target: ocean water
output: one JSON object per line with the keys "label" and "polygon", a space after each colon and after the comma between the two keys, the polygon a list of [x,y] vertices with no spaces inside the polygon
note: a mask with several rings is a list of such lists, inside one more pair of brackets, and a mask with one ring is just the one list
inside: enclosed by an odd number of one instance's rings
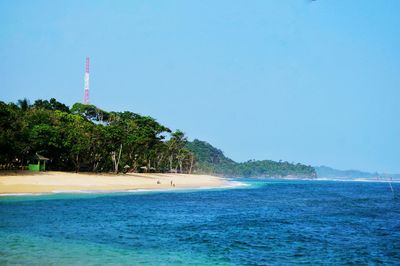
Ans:
{"label": "ocean water", "polygon": [[0,265],[221,265],[289,265],[293,264],[336,265],[348,264],[357,265],[400,265],[400,184],[393,184],[394,191],[399,195],[394,197],[387,183],[359,182],[307,181],[244,179],[251,186],[228,189],[151,193],[133,193],[77,195],[60,194],[48,196],[0,197]]}

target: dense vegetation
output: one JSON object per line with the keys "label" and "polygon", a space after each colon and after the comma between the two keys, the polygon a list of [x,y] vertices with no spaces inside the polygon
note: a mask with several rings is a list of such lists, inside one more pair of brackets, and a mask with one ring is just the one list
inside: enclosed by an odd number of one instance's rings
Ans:
{"label": "dense vegetation", "polygon": [[292,164],[285,162],[263,161],[250,161],[242,163],[237,163],[225,157],[221,151],[204,142],[197,140],[189,143],[183,132],[178,130],[174,132],[159,123],[153,118],[130,112],[107,112],[93,105],[87,105],[76,103],[71,108],[53,98],[49,100],[38,100],[31,104],[26,100],[20,100],[17,104],[0,102],[0,165],[2,169],[21,169],[33,160],[35,154],[39,154],[49,158],[48,169],[55,170],[80,171],[111,171],[117,173],[124,169],[134,172],[153,172],[212,173],[230,176],[272,176],[301,175],[314,176],[314,168],[300,164]]}
{"label": "dense vegetation", "polygon": [[258,161],[252,160],[246,162],[238,163],[224,156],[223,152],[206,142],[195,139],[193,142],[188,142],[186,146],[189,150],[195,154],[196,160],[196,169],[201,172],[212,173],[226,176],[239,177],[270,177],[289,176],[316,177],[315,171],[313,167],[300,164],[294,164],[286,162],[278,162],[267,160]]}
{"label": "dense vegetation", "polygon": [[18,104],[0,102],[0,163],[7,168],[21,167],[27,164],[36,153],[51,158],[48,168],[54,170],[69,170],[108,171],[119,172],[121,167],[129,166],[131,171],[151,171],[164,172],[168,171],[191,172],[194,159],[193,155],[185,147],[186,138],[181,131],[172,132],[166,127],[158,123],[155,119],[130,112],[107,112],[92,105],[74,104],[71,109],[52,98],[50,101],[36,100],[32,106],[27,100],[18,101]]}

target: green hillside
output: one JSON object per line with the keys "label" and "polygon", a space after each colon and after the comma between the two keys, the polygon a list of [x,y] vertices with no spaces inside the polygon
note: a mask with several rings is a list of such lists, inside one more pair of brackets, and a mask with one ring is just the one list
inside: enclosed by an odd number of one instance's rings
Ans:
{"label": "green hillside", "polygon": [[238,163],[225,156],[222,151],[214,147],[209,143],[195,139],[194,141],[188,142],[186,146],[194,155],[196,159],[195,168],[198,173],[212,173],[225,176],[238,177],[279,177],[290,176],[311,178],[316,177],[315,169],[313,167],[302,164],[294,164],[286,162],[277,162],[269,160],[262,160],[260,161],[252,160],[245,162]]}

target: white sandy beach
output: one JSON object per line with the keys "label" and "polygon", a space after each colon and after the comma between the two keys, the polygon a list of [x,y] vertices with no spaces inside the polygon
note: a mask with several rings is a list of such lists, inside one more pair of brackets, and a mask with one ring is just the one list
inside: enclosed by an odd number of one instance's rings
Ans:
{"label": "white sandy beach", "polygon": [[[226,180],[219,177],[207,175],[171,174],[159,174],[155,173],[145,174],[132,173],[123,175],[84,173],[79,173],[57,172],[50,171],[48,172],[33,173],[29,172],[3,173],[0,177],[0,194],[41,193],[71,192],[88,191],[121,191],[139,189],[164,189],[193,188],[221,187],[226,184]],[[171,181],[176,185],[171,187]]]}

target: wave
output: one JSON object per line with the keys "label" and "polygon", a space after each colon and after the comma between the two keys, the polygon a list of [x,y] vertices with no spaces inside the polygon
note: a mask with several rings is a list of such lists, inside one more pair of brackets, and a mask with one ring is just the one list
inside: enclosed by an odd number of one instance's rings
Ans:
{"label": "wave", "polygon": [[176,188],[156,189],[137,189],[122,191],[125,192],[165,192],[184,191],[190,191],[203,190],[224,189],[232,189],[240,187],[245,187],[250,186],[250,184],[243,182],[238,181],[226,180],[222,186],[215,186],[195,187],[190,187]]}
{"label": "wave", "polygon": [[353,179],[347,178],[317,178],[311,180],[320,181],[330,181],[349,182],[363,182],[382,183],[400,183],[400,180],[394,179],[396,180],[382,179],[377,179],[359,178],[351,178]]}
{"label": "wave", "polygon": [[172,188],[156,189],[138,189],[116,190],[54,190],[50,192],[46,193],[8,193],[0,194],[1,197],[14,196],[41,196],[63,194],[110,194],[133,193],[146,193],[169,192],[180,192],[201,190],[224,189],[234,189],[234,188],[250,186],[249,184],[243,182],[228,180],[226,180],[222,186],[193,187]]}
{"label": "wave", "polygon": [[1,195],[0,193],[0,197],[11,196],[38,196],[47,195],[50,193],[2,193]]}

